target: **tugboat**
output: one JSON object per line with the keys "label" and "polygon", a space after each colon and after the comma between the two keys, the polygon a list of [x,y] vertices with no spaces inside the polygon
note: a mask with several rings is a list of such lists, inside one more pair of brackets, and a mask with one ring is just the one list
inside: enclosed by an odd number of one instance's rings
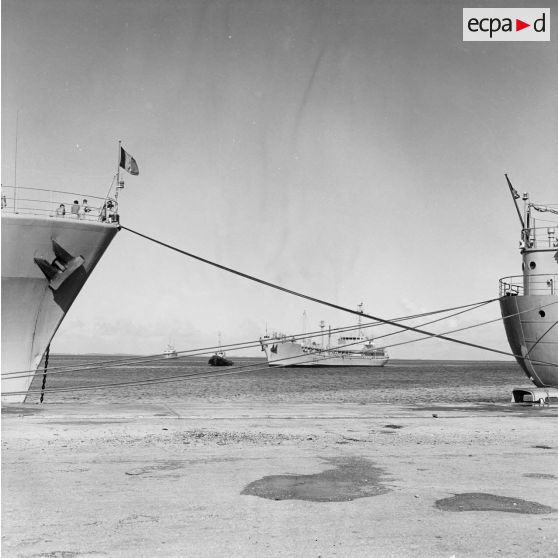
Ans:
{"label": "tugboat", "polygon": [[[371,338],[365,337],[361,327],[361,316],[358,317],[358,333],[354,335],[344,335],[339,337],[336,345],[331,345],[331,333],[328,334],[328,343],[324,342],[325,332],[324,334],[325,323],[322,319],[320,323],[321,332],[319,341],[309,339],[302,342],[297,342],[296,338],[277,333],[271,336],[267,335],[260,339],[261,346],[266,355],[269,366],[293,367],[306,366],[325,366],[346,367],[350,366],[373,367],[382,367],[389,361],[389,354],[382,348],[376,348]],[[360,315],[364,312],[362,302],[358,307]]]}
{"label": "tugboat", "polygon": [[[515,358],[527,376],[540,390],[518,389],[514,391],[514,401],[533,401],[548,400],[549,388],[558,388],[558,239],[556,235],[558,224],[558,204],[544,204],[531,202],[528,193],[519,194],[514,188],[506,174],[507,180],[521,225],[521,235],[519,245],[522,261],[523,275],[500,278],[500,306],[508,341]],[[519,208],[517,201],[521,197],[523,202],[523,210]]]}
{"label": "tugboat", "polygon": [[208,364],[212,366],[230,366],[234,364],[232,360],[226,358],[226,354],[221,348],[221,334],[219,333],[218,351],[213,354],[208,361]]}
{"label": "tugboat", "polygon": [[207,363],[212,366],[230,366],[234,364],[231,360],[226,358],[224,351],[219,351],[212,355]]}

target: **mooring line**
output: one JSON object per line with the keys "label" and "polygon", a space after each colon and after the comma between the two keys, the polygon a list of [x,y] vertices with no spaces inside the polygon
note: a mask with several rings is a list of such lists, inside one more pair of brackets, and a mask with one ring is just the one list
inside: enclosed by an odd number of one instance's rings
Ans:
{"label": "mooring line", "polygon": [[[164,352],[151,355],[130,357],[82,363],[78,366],[59,366],[50,368],[48,373],[53,374],[96,370],[102,368],[118,367],[135,364],[148,364],[152,362],[159,362],[166,359]],[[395,318],[392,321],[405,321],[457,310],[462,311],[421,324],[423,326],[442,321],[466,312],[475,310],[484,305],[490,304],[491,300],[464,305]],[[223,345],[177,351],[178,358],[204,356],[220,348],[228,350],[237,350],[257,347],[261,344],[260,340],[253,340]],[[366,324],[336,327],[331,330],[332,333],[338,333],[371,328],[382,324],[378,322],[370,322]],[[13,379],[34,376],[36,370],[20,370],[22,371],[2,372],[1,377]],[[302,340],[322,334],[321,330],[316,330],[311,332],[289,335],[287,337],[294,340]],[[401,331],[396,331],[374,337],[377,339],[381,339],[402,333]],[[347,347],[359,343],[346,343]]]}
{"label": "mooring line", "polygon": [[[290,289],[242,272],[186,251],[166,243],[120,224],[120,228],[154,243],[162,246],[201,262],[252,281],[298,297],[342,311],[377,321],[389,325],[428,336],[470,347],[508,356],[509,352],[504,351],[461,340],[403,324],[349,308]],[[498,297],[487,301],[492,302],[498,300]]]}

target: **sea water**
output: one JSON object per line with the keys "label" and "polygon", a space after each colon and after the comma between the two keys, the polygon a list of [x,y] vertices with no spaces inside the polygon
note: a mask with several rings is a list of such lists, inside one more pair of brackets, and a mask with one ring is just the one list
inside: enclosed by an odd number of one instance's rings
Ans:
{"label": "sea water", "polygon": [[[44,397],[44,404],[69,402],[86,404],[173,401],[221,402],[230,401],[321,402],[371,404],[375,402],[408,404],[429,402],[454,403],[510,402],[512,387],[531,385],[515,361],[480,361],[392,360],[384,367],[328,367],[270,368],[265,359],[228,356],[234,360],[234,367],[212,367],[207,364],[207,358],[177,358],[132,362],[133,357],[88,355],[51,355],[46,382],[47,391]],[[42,369],[39,369],[32,384],[26,403],[38,403],[43,379]]]}

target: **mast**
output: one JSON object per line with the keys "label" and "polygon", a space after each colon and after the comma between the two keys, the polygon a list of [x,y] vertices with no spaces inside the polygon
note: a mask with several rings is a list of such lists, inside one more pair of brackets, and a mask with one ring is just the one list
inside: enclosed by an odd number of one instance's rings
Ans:
{"label": "mast", "polygon": [[[522,197],[524,204],[524,226],[527,230],[526,234],[528,238],[530,236],[531,220],[531,214],[529,200],[529,194],[526,192],[524,192]],[[534,229],[534,223],[533,226]]]}
{"label": "mast", "polygon": [[[505,174],[505,177],[507,181],[510,192],[511,195],[515,205],[518,216],[522,226],[522,229],[525,229],[525,221],[521,214],[517,201],[520,197],[519,193],[518,193],[512,185],[510,180],[509,179],[507,174]],[[525,195],[524,193],[523,198],[525,201]]]}
{"label": "mast", "polygon": [[358,306],[359,315],[358,320],[358,333],[361,338],[362,336],[362,322],[363,306],[363,302],[361,302]]}
{"label": "mast", "polygon": [[16,115],[16,120],[15,143],[15,149],[14,172],[14,193],[13,204],[14,214],[16,211],[17,186],[17,164],[18,142],[18,136],[19,114],[19,109]]}

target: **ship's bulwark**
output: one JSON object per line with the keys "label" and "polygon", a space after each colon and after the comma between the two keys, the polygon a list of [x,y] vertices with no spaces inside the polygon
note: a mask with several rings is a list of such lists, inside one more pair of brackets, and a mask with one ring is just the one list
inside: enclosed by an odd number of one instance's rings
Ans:
{"label": "ship's bulwark", "polygon": [[[51,340],[71,305],[118,230],[115,224],[69,219],[15,215],[2,215],[2,375],[2,400],[8,402],[23,402],[26,395],[4,395],[10,392],[28,390],[33,376],[11,379],[4,377],[6,373],[23,371],[36,370]],[[48,262],[59,271],[57,280],[49,279],[44,270],[44,262]]]}
{"label": "ship's bulwark", "polygon": [[558,352],[558,327],[554,327],[558,321],[558,296],[540,295],[527,295],[525,296],[505,296],[500,299],[501,311],[509,344],[511,349],[524,372],[538,387],[558,387],[558,364],[555,359]]}

